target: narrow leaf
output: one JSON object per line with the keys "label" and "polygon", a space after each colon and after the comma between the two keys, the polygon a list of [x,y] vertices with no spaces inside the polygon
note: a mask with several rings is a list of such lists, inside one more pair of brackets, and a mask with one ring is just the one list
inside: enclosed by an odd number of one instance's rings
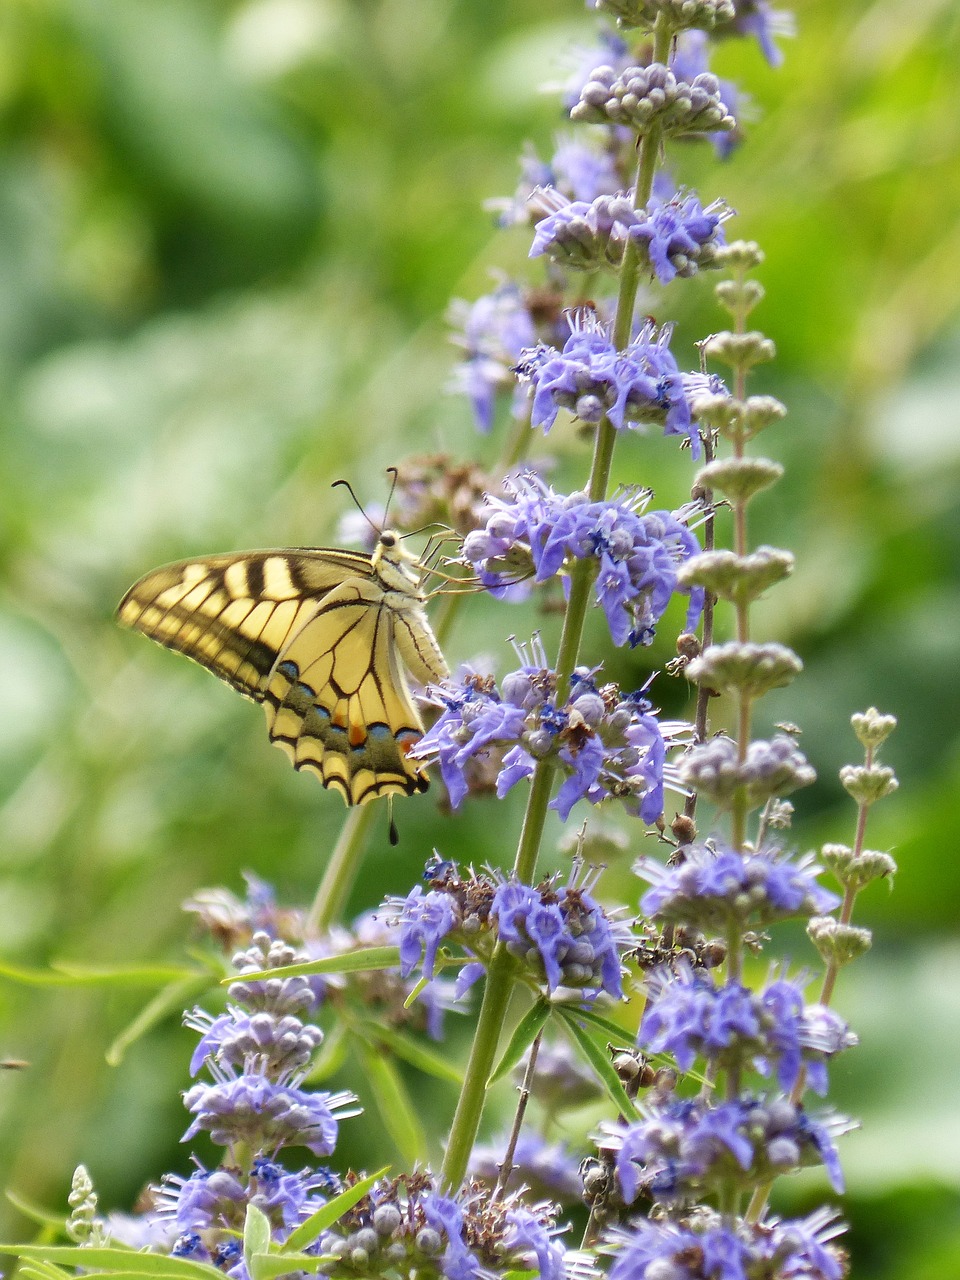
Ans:
{"label": "narrow leaf", "polygon": [[464,1074],[456,1065],[423,1045],[413,1037],[394,1028],[387,1027],[372,1020],[364,1019],[361,1024],[364,1034],[373,1045],[378,1041],[388,1046],[395,1055],[425,1073],[458,1084],[462,1084]]}
{"label": "narrow leaf", "polygon": [[256,1276],[258,1280],[272,1280],[279,1275],[290,1275],[299,1271],[317,1271],[331,1263],[331,1257],[326,1255],[309,1255],[298,1253],[291,1254],[283,1253],[253,1254],[247,1264],[250,1276]]}
{"label": "narrow leaf", "polygon": [[539,1034],[550,1015],[551,1004],[541,996],[520,1020],[517,1024],[498,1064],[488,1081],[488,1087],[505,1076],[519,1062],[523,1055]]}
{"label": "narrow leaf", "polygon": [[591,1008],[578,1007],[575,1012],[577,1017],[604,1032],[617,1044],[627,1044],[635,1039],[635,1032],[621,1026],[597,1013]]}
{"label": "narrow leaf", "polygon": [[416,1110],[392,1059],[374,1050],[362,1041],[358,1041],[368,1084],[373,1092],[378,1111],[386,1129],[408,1167],[426,1161],[426,1141]]}
{"label": "narrow leaf", "polygon": [[98,965],[69,960],[53,960],[50,965],[53,971],[74,982],[102,986],[163,986],[173,982],[181,982],[191,980],[209,983],[212,976],[184,966],[165,965],[115,966]]}
{"label": "narrow leaf", "polygon": [[562,1021],[571,1037],[585,1059],[596,1072],[601,1082],[619,1111],[627,1118],[636,1115],[636,1106],[629,1098],[607,1054],[596,1043],[578,1022],[578,1014],[572,1010],[554,1006],[555,1011]]}
{"label": "narrow leaf", "polygon": [[331,1199],[292,1232],[285,1243],[285,1249],[302,1250],[315,1241],[323,1231],[331,1226],[366,1195],[376,1182],[386,1174],[387,1167],[364,1178]]}
{"label": "narrow leaf", "polygon": [[210,979],[208,975],[201,979],[196,976],[184,981],[173,982],[157,993],[113,1041],[107,1050],[106,1059],[110,1066],[118,1066],[130,1047],[173,1011],[179,1011],[192,1003],[193,997],[209,987]]}
{"label": "narrow leaf", "polygon": [[10,1244],[0,1243],[0,1252],[28,1259],[83,1268],[86,1273],[97,1268],[113,1273],[120,1271],[141,1277],[174,1277],[178,1280],[222,1280],[222,1273],[215,1267],[194,1261],[157,1254],[141,1253],[129,1248],[111,1247],[93,1247]]}
{"label": "narrow leaf", "polygon": [[9,1202],[17,1209],[19,1213],[40,1226],[56,1228],[60,1232],[63,1228],[63,1214],[56,1214],[45,1207],[37,1204],[11,1189],[7,1189],[4,1194]]}
{"label": "narrow leaf", "polygon": [[[244,981],[293,976],[309,976],[319,974],[373,971],[400,967],[399,947],[377,947],[357,950],[347,953],[257,972],[243,973]],[[236,975],[223,979],[221,986],[236,980]]]}
{"label": "narrow leaf", "polygon": [[257,1205],[250,1203],[247,1207],[244,1223],[243,1238],[243,1255],[251,1280],[264,1280],[254,1263],[255,1256],[267,1256],[271,1239],[271,1229],[269,1220],[266,1215]]}

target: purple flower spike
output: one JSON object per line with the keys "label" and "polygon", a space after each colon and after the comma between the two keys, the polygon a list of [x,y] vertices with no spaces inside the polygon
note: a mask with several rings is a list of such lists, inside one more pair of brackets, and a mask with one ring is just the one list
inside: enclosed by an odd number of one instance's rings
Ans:
{"label": "purple flower spike", "polygon": [[532,425],[550,431],[560,408],[565,408],[583,421],[596,424],[605,415],[616,429],[635,428],[647,423],[662,423],[666,435],[687,435],[694,457],[699,457],[699,440],[685,393],[683,379],[669,348],[671,326],[660,329],[648,321],[625,349],[618,352],[606,328],[589,309],[570,314],[571,333],[561,352],[542,344],[521,353],[516,372],[533,385]]}

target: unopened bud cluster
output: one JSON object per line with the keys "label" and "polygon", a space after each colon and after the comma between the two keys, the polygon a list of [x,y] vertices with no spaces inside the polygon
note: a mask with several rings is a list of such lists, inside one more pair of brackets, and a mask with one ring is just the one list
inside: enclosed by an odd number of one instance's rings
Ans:
{"label": "unopened bud cluster", "polygon": [[719,82],[711,73],[698,74],[690,84],[678,79],[666,66],[654,63],[645,67],[633,66],[620,73],[610,66],[602,66],[595,69],[581,92],[580,100],[570,112],[571,119],[577,122],[629,126],[641,135],[655,125],[665,136],[682,134],[733,130],[737,124],[723,100]]}

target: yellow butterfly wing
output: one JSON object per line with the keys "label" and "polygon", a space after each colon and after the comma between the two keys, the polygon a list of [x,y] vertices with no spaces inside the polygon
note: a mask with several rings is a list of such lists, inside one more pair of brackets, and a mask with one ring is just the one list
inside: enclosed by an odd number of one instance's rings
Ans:
{"label": "yellow butterfly wing", "polygon": [[422,735],[424,729],[412,702],[397,656],[397,615],[377,583],[350,581],[329,593],[320,610],[284,648],[264,690],[264,703],[270,737],[288,756],[296,769],[313,772],[324,785],[338,790],[348,804],[362,804],[380,795],[422,793],[429,783],[423,768],[406,754]]}
{"label": "yellow butterfly wing", "polygon": [[420,634],[432,678],[445,675],[445,665],[414,593],[387,592],[368,555],[335,549],[306,549],[204,557],[165,566],[146,575],[129,590],[118,607],[119,621],[206,667],[244,695],[265,705],[270,736],[288,754],[296,768],[314,772],[323,784],[337,789],[348,804],[361,804],[385,794],[410,794],[427,789],[428,781],[423,769],[405,754],[424,732],[398,659],[398,649],[421,679],[425,664],[411,653],[410,633]]}

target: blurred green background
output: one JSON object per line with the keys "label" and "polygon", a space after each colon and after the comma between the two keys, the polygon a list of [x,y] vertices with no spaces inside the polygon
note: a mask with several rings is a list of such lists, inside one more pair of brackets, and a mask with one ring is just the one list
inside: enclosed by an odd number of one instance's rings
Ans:
{"label": "blurred green background", "polygon": [[[122,590],[152,565],[194,552],[330,542],[345,504],[328,483],[344,475],[369,503],[384,498],[383,468],[411,453],[439,450],[492,462],[498,443],[474,435],[465,403],[444,393],[455,356],[442,318],[449,299],[487,291],[490,267],[522,264],[523,235],[495,233],[482,201],[514,190],[518,150],[532,138],[546,155],[560,118],[540,84],[563,77],[570,42],[589,43],[593,22],[576,0],[75,0],[4,0],[0,5],[0,513],[3,582],[0,600],[0,959],[13,964],[181,961],[191,933],[178,905],[199,886],[223,883],[240,892],[245,867],[274,882],[284,901],[308,901],[343,816],[342,805],[268,748],[259,713],[197,669],[117,629],[111,615]],[[887,751],[903,789],[877,812],[868,843],[895,850],[901,866],[893,895],[881,884],[864,895],[861,920],[879,931],[876,950],[842,979],[837,1002],[863,1040],[834,1070],[837,1104],[865,1121],[844,1143],[857,1276],[940,1277],[960,1268],[960,805],[960,511],[960,103],[960,17],[953,0],[808,0],[782,70],[770,71],[751,42],[721,48],[716,67],[753,96],[747,144],[721,167],[699,146],[672,157],[677,177],[740,211],[729,232],[761,241],[768,299],[754,318],[778,342],[779,360],[756,384],[788,402],[791,417],[762,444],[788,464],[788,480],[756,508],[755,536],[796,551],[797,574],[763,606],[762,630],[792,644],[808,663],[802,681],[770,699],[770,717],[798,722],[822,781],[798,799],[798,843],[850,838],[853,814],[833,779],[856,751],[847,716],[873,702],[902,721]],[[184,1164],[180,1099],[192,1039],[170,1016],[110,1069],[104,1051],[152,992],[0,983],[0,1056],[29,1060],[29,1069],[0,1073],[0,1176],[5,1187],[62,1212],[72,1167],[87,1162],[107,1207],[129,1207],[143,1183]],[[434,844],[448,857],[509,862],[522,796],[496,810],[502,848],[490,847],[491,809],[481,801],[453,820],[437,814],[433,793],[397,807],[403,841],[392,851],[380,822],[354,909],[410,887]],[[690,461],[654,437],[624,443],[620,478],[657,485],[665,505],[681,501]],[[483,652],[507,662],[506,635],[536,622],[475,600],[447,649],[453,663]],[[660,318],[677,314],[680,365],[694,367],[693,341],[723,323],[704,281],[650,300]],[[608,656],[614,676],[668,660],[667,628],[651,654]],[[557,429],[562,478],[583,474],[583,446]],[[810,1208],[823,1185],[810,1179],[785,1194],[785,1209]],[[358,1158],[381,1164],[397,1155],[368,1132]],[[797,960],[813,963],[802,939],[791,940]],[[27,1229],[11,1212],[0,1236]]]}

